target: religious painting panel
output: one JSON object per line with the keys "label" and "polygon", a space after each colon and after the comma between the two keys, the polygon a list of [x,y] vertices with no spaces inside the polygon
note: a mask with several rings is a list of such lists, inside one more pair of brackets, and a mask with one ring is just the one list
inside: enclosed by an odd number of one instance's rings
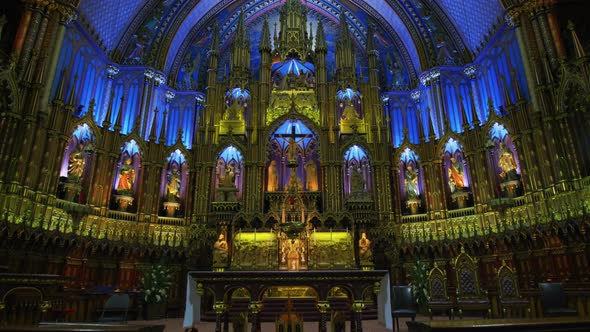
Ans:
{"label": "religious painting panel", "polygon": [[344,157],[343,169],[344,173],[344,189],[345,195],[349,201],[364,201],[371,200],[372,194],[372,175],[370,162],[366,151],[361,147],[357,145],[354,145],[345,152]]}
{"label": "religious painting panel", "polygon": [[521,175],[520,165],[516,148],[511,136],[505,126],[499,123],[494,123],[489,132],[488,143],[487,143],[489,154],[488,154],[497,183],[497,189],[499,197],[507,197],[511,198],[521,195],[523,191],[520,179]]}
{"label": "religious painting panel", "polygon": [[181,151],[177,149],[169,155],[163,169],[160,190],[160,196],[163,202],[163,214],[169,217],[180,217],[182,213],[182,209],[181,208],[185,202],[188,182],[188,170],[185,156]]}
{"label": "religious painting panel", "polygon": [[409,148],[405,148],[401,155],[399,162],[399,175],[400,187],[403,200],[406,202],[406,212],[413,214],[417,214],[422,206],[422,201],[423,197],[422,193],[424,190],[424,179],[418,156],[414,151]]}
{"label": "religious painting panel", "polygon": [[222,150],[217,159],[214,177],[215,197],[215,202],[236,202],[241,200],[242,196],[243,177],[244,167],[242,153],[234,146],[231,145]]}
{"label": "religious painting panel", "polygon": [[62,161],[60,172],[60,181],[58,189],[58,198],[64,199],[82,204],[86,203],[86,198],[91,179],[91,176],[95,157],[94,150],[96,143],[94,133],[87,123],[77,126],[69,140]]}
{"label": "religious painting panel", "polygon": [[451,208],[464,208],[468,205],[470,197],[470,180],[468,174],[468,169],[462,146],[458,141],[452,138],[449,138],[442,152],[442,161],[443,175],[446,185],[445,190],[448,194],[449,199],[448,206]]}
{"label": "religious painting panel", "polygon": [[134,212],[136,211],[136,207],[133,202],[137,195],[140,183],[141,157],[139,147],[135,140],[131,140],[126,142],[121,149],[121,154],[118,162],[116,166],[113,188],[114,191],[113,200],[114,207],[121,211]]}

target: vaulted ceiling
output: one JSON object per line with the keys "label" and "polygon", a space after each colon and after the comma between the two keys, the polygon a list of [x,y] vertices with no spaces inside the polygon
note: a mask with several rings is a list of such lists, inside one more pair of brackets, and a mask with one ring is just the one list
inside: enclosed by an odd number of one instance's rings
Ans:
{"label": "vaulted ceiling", "polygon": [[[82,0],[80,4],[80,21],[113,62],[124,63],[137,60],[130,55],[142,51],[141,64],[152,66],[172,76],[176,76],[184,63],[194,58],[194,47],[206,48],[212,25],[217,24],[221,29],[223,47],[227,45],[235,28],[239,11],[243,8],[246,14],[246,23],[255,36],[262,17],[275,15],[279,6],[287,0],[248,0],[244,1],[214,0]],[[455,55],[459,64],[469,62],[502,22],[504,10],[499,0],[301,0],[310,10],[311,22],[321,20],[328,27],[327,34],[335,30],[340,12],[344,11],[348,21],[350,30],[361,53],[366,39],[366,31],[369,24],[378,26],[376,38],[384,52],[391,52],[392,61],[401,64],[409,77],[415,78],[422,71],[436,65],[437,52],[443,41]],[[253,44],[257,41],[254,36]]]}

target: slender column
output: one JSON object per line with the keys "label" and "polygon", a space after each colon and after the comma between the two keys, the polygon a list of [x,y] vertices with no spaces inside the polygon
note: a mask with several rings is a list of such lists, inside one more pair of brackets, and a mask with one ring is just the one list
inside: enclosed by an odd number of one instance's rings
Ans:
{"label": "slender column", "polygon": [[258,332],[259,319],[259,315],[263,307],[262,303],[257,301],[254,301],[250,302],[249,307],[251,314],[251,332]]}
{"label": "slender column", "polygon": [[548,23],[555,46],[556,51],[558,59],[565,59],[567,56],[563,42],[558,22],[554,11],[550,11],[547,16]]}
{"label": "slender column", "polygon": [[18,63],[18,68],[20,72],[19,76],[21,79],[26,67],[31,54],[43,15],[42,11],[43,7],[47,6],[48,2],[41,0],[31,0],[25,2],[26,9],[30,14],[28,19],[25,14],[24,20],[25,19],[30,21],[26,29],[23,26],[19,27],[19,32],[26,30],[26,34],[23,40],[17,40],[20,47],[20,57]]}
{"label": "slender column", "polygon": [[320,313],[319,332],[327,332],[327,314],[330,308],[330,305],[328,301],[318,301],[317,306],[317,308]]}
{"label": "slender column", "polygon": [[355,321],[354,328],[353,330],[351,326],[352,331],[357,332],[361,332],[363,331],[362,324],[362,312],[365,306],[364,302],[361,300],[355,300],[352,305],[353,316],[350,322]]}
{"label": "slender column", "polygon": [[[146,101],[148,98],[149,89],[151,84],[152,79],[154,75],[154,71],[150,69],[146,69],[144,73],[144,83],[143,87],[140,101],[139,112],[135,114],[136,118],[139,117],[140,121],[135,121],[134,124],[140,127],[138,128],[132,128],[136,133],[142,137],[144,136],[145,128],[147,121],[147,117],[145,113],[148,113],[149,104]],[[146,120],[143,120],[145,116]]]}
{"label": "slender column", "polygon": [[532,70],[531,58],[529,54],[529,48],[527,44],[527,38],[525,28],[521,23],[520,11],[516,11],[507,13],[507,24],[514,27],[520,52],[527,81],[528,88],[530,95],[531,102],[533,106],[533,112],[536,112],[540,110],[537,98],[537,94],[534,77]]}
{"label": "slender column", "polygon": [[539,12],[537,19],[544,44],[548,55],[552,65],[556,65],[557,57],[557,53],[549,25],[548,18],[548,11],[551,9],[544,9]]}
{"label": "slender column", "polygon": [[49,8],[56,13],[51,15],[52,17],[57,15],[58,24],[55,36],[55,40],[51,44],[53,48],[50,53],[45,72],[46,76],[44,80],[43,92],[40,101],[40,113],[46,113],[49,106],[49,101],[54,79],[57,71],[57,66],[65,34],[66,26],[76,19],[77,15],[74,7],[69,5],[54,3]]}
{"label": "slender column", "polygon": [[216,314],[216,319],[215,332],[222,332],[222,317],[227,308],[227,305],[222,301],[216,301],[213,306],[213,308]]}
{"label": "slender column", "polygon": [[[103,100],[100,107],[100,113],[97,119],[98,119],[97,123],[102,123],[103,121],[107,121],[114,124],[117,121],[112,121],[106,118],[107,113],[107,109],[109,105],[109,100],[111,97],[113,86],[113,82],[115,77],[119,72],[119,68],[113,64],[109,64],[106,68],[107,75],[107,79],[103,95]],[[103,114],[105,114],[105,118],[103,118]],[[108,129],[110,128],[105,128]]]}
{"label": "slender column", "polygon": [[472,119],[472,124],[477,120],[482,123],[483,123],[485,119],[482,119],[481,104],[481,99],[480,94],[477,83],[477,79],[476,72],[477,74],[477,69],[476,65],[468,65],[464,70],[465,75],[469,76],[472,97],[470,96],[473,106],[472,106],[475,110],[475,114],[472,111],[472,115],[477,115],[477,119]]}

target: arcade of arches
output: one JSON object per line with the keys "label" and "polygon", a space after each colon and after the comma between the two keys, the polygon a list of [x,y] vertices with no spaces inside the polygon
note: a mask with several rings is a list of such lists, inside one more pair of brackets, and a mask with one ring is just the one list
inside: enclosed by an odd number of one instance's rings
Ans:
{"label": "arcade of arches", "polygon": [[[479,286],[488,291],[492,314],[499,317],[497,271],[504,263],[515,270],[522,295],[529,300],[532,317],[541,317],[537,282],[562,281],[580,316],[590,317],[590,149],[590,84],[589,29],[582,0],[367,1],[347,0],[194,1],[190,0],[24,0],[0,4],[0,319],[0,325],[36,321],[68,312],[68,321],[88,321],[112,291],[131,294],[135,309],[129,315],[143,315],[141,307],[162,300],[168,316],[184,314],[188,278],[198,280],[203,319],[238,319],[244,312],[252,320],[275,320],[288,297],[297,311],[307,304],[325,332],[327,316],[339,314],[356,330],[362,330],[362,317],[375,317],[377,293],[385,287],[413,283],[417,266],[446,270],[449,290],[457,286],[451,261],[462,252],[477,259]],[[147,293],[154,268],[169,276],[169,286],[158,289],[156,301]],[[11,290],[19,287],[26,290],[27,308]],[[12,278],[14,273],[30,275],[30,283]],[[388,273],[390,285],[379,283]]]}

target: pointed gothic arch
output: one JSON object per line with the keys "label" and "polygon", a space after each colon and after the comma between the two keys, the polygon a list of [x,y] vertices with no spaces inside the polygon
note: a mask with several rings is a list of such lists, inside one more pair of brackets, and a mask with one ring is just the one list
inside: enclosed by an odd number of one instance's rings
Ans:
{"label": "pointed gothic arch", "polygon": [[373,191],[372,172],[372,166],[368,151],[362,146],[356,144],[349,147],[343,155],[343,184],[345,196],[351,198],[351,195],[356,195],[364,193],[371,195]]}
{"label": "pointed gothic arch", "polygon": [[214,188],[216,188],[215,199],[216,202],[233,202],[241,200],[243,187],[244,169],[244,160],[242,150],[233,145],[226,145],[217,155],[216,163],[213,180]]}
{"label": "pointed gothic arch", "polygon": [[96,139],[95,132],[88,123],[82,123],[73,129],[72,134],[69,139],[64,152],[60,170],[60,183],[58,189],[58,197],[71,201],[85,204],[88,191],[90,185],[95,156],[94,151],[96,144]]}
{"label": "pointed gothic arch", "polygon": [[165,215],[171,217],[183,215],[183,207],[186,200],[189,180],[188,175],[188,166],[186,157],[184,153],[178,149],[176,149],[168,155],[165,162],[162,170],[162,174],[160,190],[160,197],[163,203]]}
{"label": "pointed gothic arch", "polygon": [[[298,188],[302,191],[318,191],[321,187],[320,178],[319,149],[317,148],[318,142],[318,137],[315,131],[306,122],[296,118],[282,120],[279,125],[275,125],[273,131],[268,134],[267,148],[266,179],[265,190],[269,192],[278,191],[285,191],[288,184],[292,176],[297,183]],[[290,163],[296,166],[297,167],[288,167]],[[295,174],[291,174],[291,170],[295,170]]]}
{"label": "pointed gothic arch", "polygon": [[122,211],[135,212],[137,209],[137,204],[133,204],[134,199],[138,197],[141,180],[142,159],[140,146],[135,139],[130,139],[122,145],[119,159],[115,167],[115,175],[113,181],[114,199],[112,205]]}

